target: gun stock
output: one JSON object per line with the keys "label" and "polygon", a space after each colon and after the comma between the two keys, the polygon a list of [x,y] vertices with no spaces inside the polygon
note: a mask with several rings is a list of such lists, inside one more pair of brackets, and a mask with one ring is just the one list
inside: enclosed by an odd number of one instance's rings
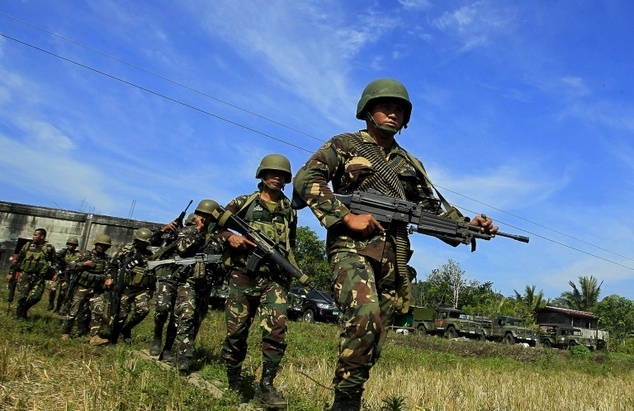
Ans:
{"label": "gun stock", "polygon": [[152,270],[162,265],[173,264],[177,265],[186,266],[192,265],[200,262],[207,264],[216,264],[222,261],[222,254],[211,254],[199,253],[192,257],[186,258],[176,257],[168,259],[153,261],[148,261],[147,264],[148,270]]}

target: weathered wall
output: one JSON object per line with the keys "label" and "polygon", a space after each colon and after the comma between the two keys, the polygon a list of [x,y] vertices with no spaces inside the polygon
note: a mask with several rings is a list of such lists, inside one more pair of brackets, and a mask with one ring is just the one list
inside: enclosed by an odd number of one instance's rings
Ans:
{"label": "weathered wall", "polygon": [[145,227],[155,230],[162,224],[86,213],[6,202],[0,201],[0,270],[6,273],[10,265],[9,260],[13,254],[19,238],[31,240],[34,229],[41,228],[47,229],[47,239],[58,251],[64,248],[67,238],[75,235],[79,240],[79,249],[92,248],[94,239],[98,234],[107,234],[112,238],[113,246],[111,252],[115,251],[118,246],[131,241],[134,230],[140,227]]}

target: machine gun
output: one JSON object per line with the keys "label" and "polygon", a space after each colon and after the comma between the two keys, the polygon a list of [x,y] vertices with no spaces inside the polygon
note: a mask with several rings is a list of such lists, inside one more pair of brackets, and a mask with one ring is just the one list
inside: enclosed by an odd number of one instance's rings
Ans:
{"label": "machine gun", "polygon": [[310,280],[308,276],[303,273],[290,262],[279,249],[279,245],[267,236],[261,232],[248,225],[243,219],[219,205],[211,215],[217,220],[217,226],[223,228],[233,230],[239,233],[252,242],[256,244],[256,248],[251,253],[247,261],[247,270],[257,272],[259,266],[265,259],[269,259],[280,267],[287,273],[299,281],[299,283],[317,292],[327,301],[329,300]]}
{"label": "machine gun", "polygon": [[410,225],[410,233],[415,232],[436,237],[449,243],[474,244],[473,240],[478,239],[490,240],[494,236],[510,238],[525,243],[529,243],[529,237],[497,231],[494,235],[480,231],[481,227],[443,217],[427,211],[422,207],[412,202],[384,195],[374,190],[365,192],[357,191],[352,194],[346,195],[335,194],[336,198],[349,208],[355,214],[370,214],[381,223],[401,222]]}
{"label": "machine gun", "polygon": [[[161,240],[163,240],[163,245],[167,245],[175,241],[178,236],[178,232],[176,231],[166,230],[161,236]],[[187,212],[188,208],[189,208],[193,201],[194,200],[190,200],[188,204],[185,208],[174,221],[179,229],[184,226],[183,221]]]}
{"label": "machine gun", "polygon": [[152,270],[162,265],[169,264],[173,264],[183,266],[188,266],[193,265],[197,263],[212,264],[220,263],[222,260],[222,254],[211,254],[199,253],[192,257],[183,258],[176,256],[172,258],[161,260],[153,261],[151,260],[147,262],[148,270]]}

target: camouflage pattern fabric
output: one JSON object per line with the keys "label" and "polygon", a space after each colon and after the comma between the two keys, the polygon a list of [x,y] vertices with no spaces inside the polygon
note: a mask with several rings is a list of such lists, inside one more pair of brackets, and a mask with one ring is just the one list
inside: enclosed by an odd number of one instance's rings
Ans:
{"label": "camouflage pattern fabric", "polygon": [[276,364],[280,364],[287,346],[285,340],[287,328],[287,292],[289,284],[286,279],[279,277],[275,280],[269,275],[256,275],[247,272],[246,268],[236,268],[229,273],[229,292],[225,305],[225,317],[227,328],[227,335],[221,350],[221,355],[227,364],[233,367],[242,365],[247,353],[247,340],[250,327],[259,309],[259,324],[262,334],[262,343],[261,347],[263,360]]}
{"label": "camouflage pattern fabric", "polygon": [[[110,260],[108,255],[94,249],[90,251],[87,250],[80,254],[71,264],[71,269],[74,271],[73,276],[77,276],[78,285],[76,288],[71,301],[68,315],[62,326],[62,334],[70,334],[75,323],[82,311],[88,310],[90,314],[90,332],[91,336],[95,336],[103,322],[103,314],[105,310],[105,301],[103,296],[105,279],[108,275]],[[84,261],[92,261],[97,265],[93,268],[81,266]]]}
{"label": "camouflage pattern fabric", "polygon": [[16,316],[22,318],[26,318],[27,311],[41,300],[45,287],[45,280],[50,271],[56,269],[56,257],[55,249],[50,243],[39,244],[29,241],[22,247],[14,264],[11,268],[22,272],[19,280],[17,284]]}
{"label": "camouflage pattern fabric", "polygon": [[[194,272],[193,267],[185,267],[174,265],[167,265],[157,269],[158,284],[155,317],[155,338],[169,317],[169,321],[164,350],[171,350],[174,342],[176,350],[173,354],[178,358],[191,358],[196,337],[202,318],[198,308],[202,297],[208,290],[205,277],[198,279],[191,278]],[[199,252],[203,252],[208,245],[208,233],[199,233],[194,226],[187,226],[179,234],[176,246],[161,255],[161,259],[166,259],[177,255],[184,258],[192,256]]]}
{"label": "camouflage pattern fabric", "polygon": [[[350,194],[363,187],[364,181],[377,173],[376,169],[371,160],[361,155],[348,135],[343,134],[334,137],[322,146],[297,173],[294,180],[294,190],[308,205],[321,223],[327,230],[327,249],[333,272],[333,291],[336,302],[342,310],[345,326],[339,341],[340,354],[333,382],[337,391],[352,391],[362,389],[371,368],[380,356],[381,347],[387,331],[386,325],[393,315],[396,302],[396,259],[394,251],[394,227],[386,227],[386,233],[377,233],[365,238],[349,231],[342,221],[349,211],[333,194]],[[400,156],[402,165],[397,173],[407,200],[424,204],[424,197],[433,197],[433,190],[417,169],[422,169],[422,164],[413,165],[413,158],[395,142],[391,148],[384,151],[388,163]],[[361,139],[361,144],[376,145],[376,141],[363,129],[357,134]]]}
{"label": "camouflage pattern fabric", "polygon": [[[261,348],[264,361],[279,365],[286,349],[287,294],[291,282],[276,265],[264,262],[257,273],[248,272],[245,267],[246,255],[227,248],[234,266],[230,268],[228,284],[229,291],[225,306],[225,320],[227,328],[227,334],[221,350],[221,355],[229,368],[240,367],[247,353],[247,341],[249,328],[259,310],[259,325],[262,331],[262,339]],[[291,209],[289,200],[283,194],[272,212],[261,200],[259,195],[254,198],[251,204],[245,204],[250,196],[243,195],[230,202],[225,209],[242,216],[246,223],[266,233],[271,232],[270,238],[277,242],[289,261],[294,261],[292,250],[295,244],[297,220],[296,211]],[[219,235],[226,241],[229,232],[224,232]]]}

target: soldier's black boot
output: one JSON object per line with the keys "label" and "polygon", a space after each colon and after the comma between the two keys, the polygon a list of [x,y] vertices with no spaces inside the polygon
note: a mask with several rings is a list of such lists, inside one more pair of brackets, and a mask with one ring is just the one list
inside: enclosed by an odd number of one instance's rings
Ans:
{"label": "soldier's black boot", "polygon": [[227,366],[227,374],[229,389],[236,392],[240,394],[239,399],[240,403],[247,403],[248,400],[242,391],[241,366]]}
{"label": "soldier's black boot", "polygon": [[56,290],[50,290],[49,293],[48,300],[48,304],[46,308],[46,311],[52,311],[54,308],[56,294]]}
{"label": "soldier's black boot", "polygon": [[16,308],[16,319],[22,320],[26,320],[27,318],[27,308],[25,303],[20,301],[18,301]]}
{"label": "soldier's black boot", "polygon": [[155,321],[154,333],[154,337],[151,345],[149,350],[149,354],[153,356],[157,356],[161,354],[162,334],[163,327],[164,323],[163,322]]}
{"label": "soldier's black boot", "polygon": [[190,373],[190,359],[189,357],[179,356],[178,360],[177,361],[177,368],[180,374],[187,375]]}
{"label": "soldier's black boot", "polygon": [[287,402],[281,394],[277,392],[273,385],[273,381],[277,373],[278,365],[270,362],[264,362],[263,365],[262,377],[259,386],[259,388],[256,392],[254,400],[263,404],[273,409],[286,409],[288,405]]}
{"label": "soldier's black boot", "polygon": [[344,392],[336,390],[335,393],[335,399],[331,411],[359,411],[361,408],[361,400],[363,392],[363,389],[357,389]]}

